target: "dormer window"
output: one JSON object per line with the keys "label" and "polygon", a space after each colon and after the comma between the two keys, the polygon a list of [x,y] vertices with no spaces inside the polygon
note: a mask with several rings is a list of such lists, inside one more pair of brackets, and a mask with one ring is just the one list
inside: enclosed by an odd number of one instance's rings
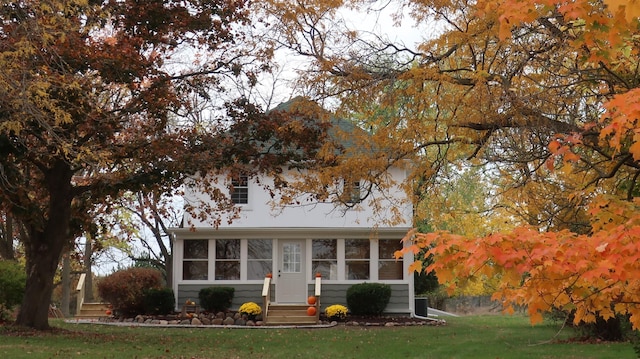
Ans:
{"label": "dormer window", "polygon": [[236,204],[248,204],[248,196],[249,192],[248,183],[248,176],[238,176],[232,179],[232,187],[230,195],[232,202]]}

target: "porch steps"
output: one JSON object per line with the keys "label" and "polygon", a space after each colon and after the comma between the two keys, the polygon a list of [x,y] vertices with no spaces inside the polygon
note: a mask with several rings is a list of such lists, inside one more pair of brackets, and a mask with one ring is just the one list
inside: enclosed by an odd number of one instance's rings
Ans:
{"label": "porch steps", "polygon": [[108,303],[93,302],[94,303],[85,302],[75,316],[75,318],[92,319],[94,318],[107,317],[106,311],[109,310]]}
{"label": "porch steps", "polygon": [[267,316],[265,320],[265,325],[313,325],[317,324],[317,320],[316,316],[308,316],[307,311],[309,305],[305,304],[270,304],[268,309]]}

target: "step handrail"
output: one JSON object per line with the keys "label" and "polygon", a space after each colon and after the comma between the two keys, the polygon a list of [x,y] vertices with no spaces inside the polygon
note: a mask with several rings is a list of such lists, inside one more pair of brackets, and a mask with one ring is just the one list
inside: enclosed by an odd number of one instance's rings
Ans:
{"label": "step handrail", "polygon": [[321,309],[320,302],[321,292],[322,280],[321,276],[317,275],[316,275],[315,279],[315,283],[314,294],[316,301],[315,299],[316,315],[315,313],[316,319],[316,323],[319,323],[320,317],[320,307]]}
{"label": "step handrail", "polygon": [[271,287],[271,275],[266,275],[263,284],[262,294],[264,311],[263,309],[263,319],[266,323],[270,301],[271,293],[270,295]]}
{"label": "step handrail", "polygon": [[86,277],[86,273],[82,273],[80,276],[76,289],[77,295],[76,293],[77,300],[76,315],[79,315],[81,310],[84,303],[84,289]]}

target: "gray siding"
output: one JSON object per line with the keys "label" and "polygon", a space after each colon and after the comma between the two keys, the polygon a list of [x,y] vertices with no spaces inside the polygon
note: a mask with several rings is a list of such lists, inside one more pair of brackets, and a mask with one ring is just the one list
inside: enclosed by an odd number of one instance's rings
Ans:
{"label": "gray siding", "polygon": [[[390,284],[392,290],[390,300],[385,310],[386,313],[399,313],[406,314],[410,313],[409,292],[409,284]],[[347,289],[353,285],[351,284],[322,284],[321,295],[320,301],[322,310],[331,305],[336,304],[347,306],[346,295]],[[309,293],[313,293],[314,289],[314,285],[309,285]]]}
{"label": "gray siding", "polygon": [[[235,288],[233,301],[230,310],[237,310],[244,302],[255,302],[262,307],[262,284],[237,284],[233,285],[227,285]],[[391,313],[406,314],[410,313],[409,292],[409,284],[390,284],[392,291],[390,301],[385,311],[387,313]],[[323,284],[320,301],[322,310],[331,305],[336,304],[341,304],[347,306],[346,299],[346,293],[348,289],[353,284]],[[181,309],[186,300],[190,299],[199,304],[198,293],[202,288],[216,286],[224,287],[225,285],[218,284],[214,285],[201,284],[197,285],[185,284],[178,285],[177,310]],[[275,285],[272,283],[271,294],[271,300],[274,301]],[[314,284],[308,285],[308,293],[314,293]]]}
{"label": "gray siding", "polygon": [[[210,287],[233,287],[235,288],[233,301],[230,310],[237,310],[244,302],[254,302],[262,306],[262,284],[242,284],[226,285],[218,284],[214,285],[202,284],[195,285],[187,284],[178,284],[177,310],[181,309],[186,300],[190,299],[199,304],[198,292],[203,288]],[[274,287],[272,284],[271,293],[271,298],[273,301]]]}

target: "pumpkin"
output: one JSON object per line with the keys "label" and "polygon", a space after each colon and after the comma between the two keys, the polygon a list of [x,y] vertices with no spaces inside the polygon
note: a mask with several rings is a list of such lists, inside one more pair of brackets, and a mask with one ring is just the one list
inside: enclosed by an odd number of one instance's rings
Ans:
{"label": "pumpkin", "polygon": [[317,272],[315,276],[318,278],[323,276],[322,275],[320,272],[319,272]]}
{"label": "pumpkin", "polygon": [[309,307],[308,307],[307,311],[307,315],[312,316],[314,316],[316,313],[316,307],[312,306],[311,306]]}
{"label": "pumpkin", "polygon": [[108,317],[109,316],[112,314],[112,311],[108,309],[108,310],[105,311],[105,313]]}
{"label": "pumpkin", "polygon": [[272,273],[267,273],[266,276],[266,278],[272,278]]}
{"label": "pumpkin", "polygon": [[316,301],[316,297],[314,296],[309,296],[308,299],[308,304],[311,305],[315,305]]}

